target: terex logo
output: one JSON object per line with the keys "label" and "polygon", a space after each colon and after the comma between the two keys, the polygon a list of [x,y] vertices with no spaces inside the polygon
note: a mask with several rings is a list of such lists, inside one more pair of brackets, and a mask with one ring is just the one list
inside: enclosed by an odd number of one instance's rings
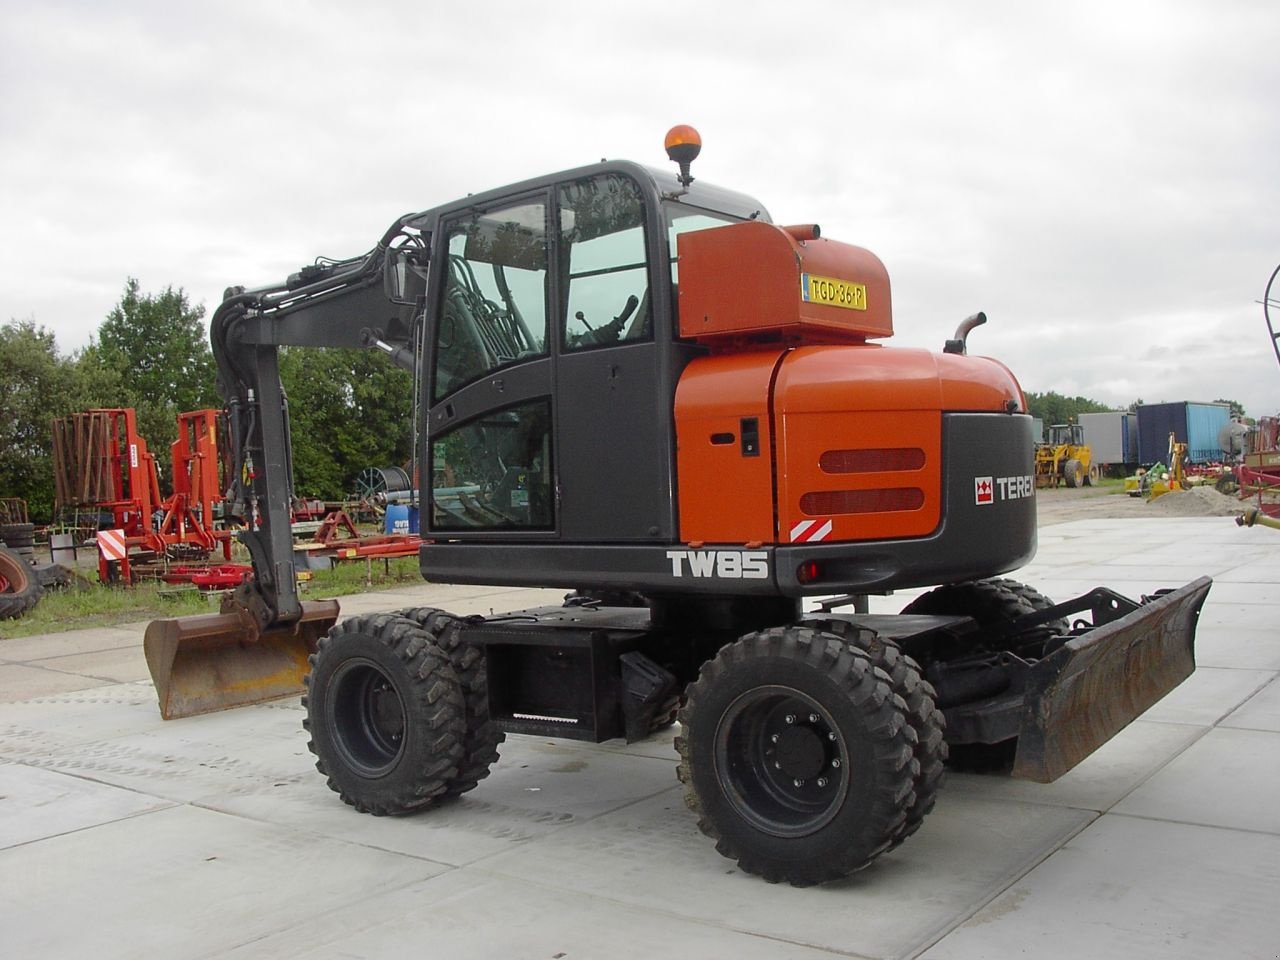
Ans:
{"label": "terex logo", "polygon": [[974,483],[975,495],[975,503],[979,505],[991,504],[997,500],[1008,501],[1034,496],[1034,477],[1030,475],[1007,477],[975,477]]}
{"label": "terex logo", "polygon": [[769,579],[768,555],[766,551],[708,550],[668,550],[665,555],[672,565],[672,576],[679,578],[688,575],[697,578],[748,579]]}

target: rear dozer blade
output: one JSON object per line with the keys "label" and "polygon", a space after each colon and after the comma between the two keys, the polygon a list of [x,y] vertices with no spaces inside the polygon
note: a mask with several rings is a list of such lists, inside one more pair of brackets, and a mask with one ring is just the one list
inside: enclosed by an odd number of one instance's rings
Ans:
{"label": "rear dozer blade", "polygon": [[322,635],[335,623],[340,609],[336,600],[302,602],[302,614],[297,622],[259,632],[244,616],[231,612],[152,621],[144,634],[144,655],[158,694],[160,712],[165,720],[197,715],[302,694],[310,655]]}
{"label": "rear dozer blade", "polygon": [[1171,691],[1195,670],[1194,643],[1196,622],[1212,581],[1203,577],[1155,599],[1124,616],[1074,638],[1036,664],[1028,675],[1013,776],[1045,783],[1055,781]]}

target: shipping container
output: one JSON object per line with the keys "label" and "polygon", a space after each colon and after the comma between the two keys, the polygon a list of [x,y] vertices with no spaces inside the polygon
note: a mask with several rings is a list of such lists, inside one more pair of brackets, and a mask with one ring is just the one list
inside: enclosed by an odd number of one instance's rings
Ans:
{"label": "shipping container", "polygon": [[1169,434],[1173,433],[1176,441],[1187,444],[1187,461],[1193,463],[1222,460],[1223,456],[1218,443],[1218,433],[1231,417],[1229,404],[1181,401],[1172,403],[1146,404],[1138,407],[1138,428],[1140,461],[1144,464],[1167,461]]}
{"label": "shipping container", "polygon": [[1083,430],[1083,442],[1090,447],[1093,462],[1102,465],[1136,465],[1140,462],[1138,444],[1137,415],[1126,412],[1081,413],[1079,420]]}

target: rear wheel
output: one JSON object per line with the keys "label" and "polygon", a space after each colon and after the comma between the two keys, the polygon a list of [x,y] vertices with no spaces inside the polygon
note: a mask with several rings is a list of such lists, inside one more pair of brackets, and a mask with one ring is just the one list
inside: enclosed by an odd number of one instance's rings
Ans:
{"label": "rear wheel", "polygon": [[427,636],[410,642],[409,655],[417,655],[416,643],[434,642],[447,657],[460,683],[465,713],[465,732],[462,743],[463,755],[457,775],[446,788],[445,797],[455,796],[473,789],[480,780],[488,776],[491,767],[499,758],[498,746],[505,740],[505,733],[490,720],[486,664],[483,647],[468,640],[457,617],[435,608],[420,607],[402,611],[401,615],[419,624]]}
{"label": "rear wheel", "polygon": [[718,852],[766,880],[804,886],[841,878],[868,865],[900,836],[914,800],[913,785],[919,767],[914,757],[916,733],[906,718],[906,705],[864,652],[834,636],[802,625],[752,633],[723,648],[689,687],[680,718],[684,729],[676,742],[686,803],[699,817],[699,829],[715,840]]}
{"label": "rear wheel", "polygon": [[317,757],[317,769],[328,777],[328,786],[359,811],[380,815],[408,813],[445,794],[462,763],[465,729],[463,692],[448,658],[416,622],[393,615],[382,614],[349,619],[332,628],[319,642],[306,683],[304,727],[311,733],[310,749]]}
{"label": "rear wheel", "polygon": [[[1003,622],[1053,605],[1051,600],[1034,588],[1011,579],[998,578],[940,586],[911,601],[901,612],[907,614],[967,616],[983,627]],[[1013,763],[1018,738],[1010,738],[996,743],[950,743],[948,763],[953,769],[971,772],[991,772],[1009,769]],[[1056,620],[1047,625],[1047,629],[1063,633],[1067,627],[1066,620]]]}
{"label": "rear wheel", "polygon": [[875,666],[888,676],[892,692],[901,698],[906,706],[906,717],[916,734],[914,753],[918,768],[913,785],[914,798],[901,829],[892,842],[894,848],[918,830],[927,814],[933,809],[943,780],[944,767],[948,756],[948,746],[944,739],[945,719],[936,705],[934,689],[921,675],[918,663],[903,653],[894,641],[879,637],[874,631],[856,626],[846,620],[805,620],[802,625],[833,634],[865,653]]}
{"label": "rear wheel", "polygon": [[16,551],[5,547],[0,547],[0,619],[8,619],[21,617],[37,604],[42,595],[43,590],[32,569]]}
{"label": "rear wheel", "polygon": [[[1055,605],[1054,601],[1034,587],[1009,578],[992,578],[981,582],[990,584],[1009,592],[1036,611],[1045,610]],[[987,624],[999,618],[1020,615],[1014,612],[1014,608],[1003,596],[992,606],[987,608],[985,615],[994,618],[986,621],[978,621]],[[1044,625],[1056,633],[1066,633],[1070,627],[1066,618],[1058,618]]]}
{"label": "rear wheel", "polygon": [[1100,467],[1096,464],[1091,464],[1089,467],[1084,479],[1085,486],[1096,486],[1101,477],[1101,472]]}

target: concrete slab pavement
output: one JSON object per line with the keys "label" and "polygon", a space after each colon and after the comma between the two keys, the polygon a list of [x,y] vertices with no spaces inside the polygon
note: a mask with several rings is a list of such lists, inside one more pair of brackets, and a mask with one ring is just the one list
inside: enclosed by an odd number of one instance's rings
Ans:
{"label": "concrete slab pavement", "polygon": [[[1018,577],[1059,598],[1103,584],[1134,592],[1176,585],[1206,570],[1217,578],[1198,631],[1201,666],[1189,681],[1073,771],[1051,786],[954,773],[919,834],[854,878],[814,890],[772,886],[743,875],[700,834],[676,784],[671,734],[638,744],[584,744],[511,736],[491,777],[451,806],[406,818],[363,817],[343,805],[315,772],[296,699],[166,723],[160,720],[141,654],[142,624],[0,642],[0,927],[6,956],[383,957],[744,957],[964,958],[1013,956],[1117,958],[1278,957],[1280,944],[1280,668],[1280,536],[1262,528],[1242,530],[1223,518],[1080,520],[1042,529],[1040,555]],[[426,585],[342,599],[344,616],[428,604],[461,613],[485,613],[557,602],[562,592]],[[874,599],[873,612],[896,612],[910,595]]]}

